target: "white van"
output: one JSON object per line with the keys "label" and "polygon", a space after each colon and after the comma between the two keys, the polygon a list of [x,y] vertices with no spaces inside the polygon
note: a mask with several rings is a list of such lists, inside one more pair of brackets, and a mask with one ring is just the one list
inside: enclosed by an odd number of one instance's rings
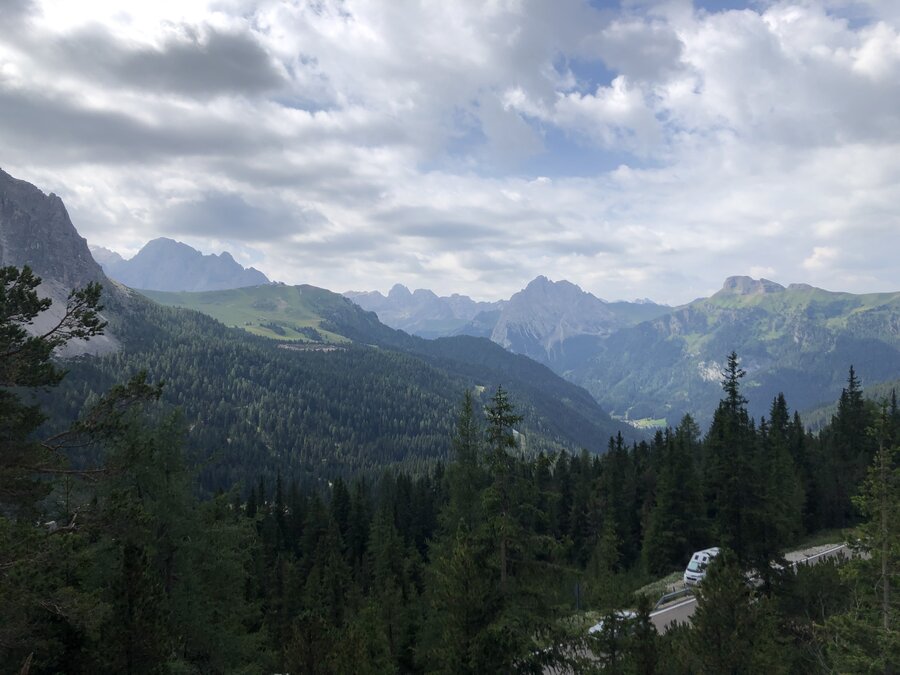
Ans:
{"label": "white van", "polygon": [[685,585],[697,585],[705,578],[708,565],[719,554],[720,550],[717,546],[693,553],[684,573],[683,578]]}

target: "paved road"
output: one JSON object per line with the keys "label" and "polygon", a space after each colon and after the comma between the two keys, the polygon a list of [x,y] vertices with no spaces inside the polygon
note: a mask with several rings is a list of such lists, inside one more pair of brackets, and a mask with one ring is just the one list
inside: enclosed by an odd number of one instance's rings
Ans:
{"label": "paved road", "polygon": [[[691,617],[697,606],[697,599],[692,597],[677,602],[674,604],[651,613],[651,619],[658,632],[662,634],[676,622],[689,623]],[[844,556],[847,548],[845,544],[841,544],[814,555],[793,563],[793,565],[802,564],[815,564],[825,559],[837,556]]]}

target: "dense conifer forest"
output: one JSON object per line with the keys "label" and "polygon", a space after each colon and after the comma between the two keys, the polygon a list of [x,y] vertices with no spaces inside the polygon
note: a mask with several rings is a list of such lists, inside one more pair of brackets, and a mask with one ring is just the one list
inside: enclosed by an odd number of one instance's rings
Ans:
{"label": "dense conifer forest", "polygon": [[[310,429],[339,445],[374,443],[368,462],[351,476],[328,471],[329,446],[307,449],[323,470],[288,477],[266,461],[266,447],[245,461],[242,473],[225,473],[212,483],[234,482],[210,496],[207,470],[189,451],[196,435],[222,433],[187,421],[178,401],[167,401],[152,364],[125,383],[97,380],[102,396],[84,386],[80,420],[46,438],[43,418],[58,402],[64,374],[50,357],[56,345],[103,331],[96,284],[72,296],[64,324],[45,336],[30,337],[22,326],[47,307],[35,295],[36,279],[26,271],[4,268],[0,290],[0,671],[12,673],[272,673],[476,673],[499,672],[709,673],[890,672],[900,661],[896,588],[900,546],[900,416],[895,395],[879,404],[867,402],[852,367],[830,424],[813,436],[780,395],[762,420],[749,417],[738,356],[732,353],[722,374],[722,397],[705,432],[689,417],[647,441],[629,442],[618,435],[601,455],[525,448],[517,431],[529,409],[499,385],[480,399],[457,381],[455,424],[427,426],[404,435],[388,419],[373,419],[370,439],[345,437],[343,427],[310,410]],[[691,551],[713,545],[726,549],[701,586],[693,622],[659,635],[648,618],[654,597],[634,594],[649,582],[683,568]],[[233,363],[227,350],[210,354],[255,404],[247,419],[276,435],[283,415],[308,413],[253,398],[253,378],[275,377],[261,351],[256,363]],[[808,534],[840,528],[864,556],[792,570],[778,561]],[[404,406],[403,381],[439,375],[407,371],[396,356],[396,380],[370,395]],[[364,370],[368,354],[351,350],[323,364],[338,383],[347,369]],[[395,457],[425,455],[443,441],[450,447],[450,460],[402,464]],[[28,393],[36,388],[50,391],[36,402]],[[612,612],[634,607],[633,620]],[[602,616],[603,630],[587,631]],[[423,409],[441,402],[416,400]]]}
{"label": "dense conifer forest", "polygon": [[359,341],[331,352],[293,351],[281,343],[227,327],[198,312],[160,306],[138,295],[125,302],[111,297],[110,328],[126,347],[102,358],[89,357],[67,362],[68,375],[53,394],[42,399],[53,431],[77,417],[114,384],[145,370],[153,382],[164,382],[163,402],[180,408],[191,431],[186,440],[186,451],[200,468],[199,482],[207,495],[260,475],[272,482],[278,474],[306,485],[391,465],[419,474],[448,455],[457,398],[468,387],[484,400],[499,383],[513,390],[526,420],[520,429],[532,450],[587,447],[601,450],[613,423],[584,390],[559,378],[544,366],[508,352],[486,340],[466,337],[428,341],[389,328],[337,295],[340,304],[326,312],[331,326]]}

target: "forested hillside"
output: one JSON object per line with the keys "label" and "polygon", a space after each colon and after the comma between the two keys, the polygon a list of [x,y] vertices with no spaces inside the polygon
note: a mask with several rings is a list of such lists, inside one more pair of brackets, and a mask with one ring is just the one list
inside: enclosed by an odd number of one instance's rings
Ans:
{"label": "forested hillside", "polygon": [[610,434],[618,429],[589,395],[536,363],[505,352],[488,341],[462,338],[432,343],[394,331],[337,295],[343,306],[324,312],[327,329],[360,342],[329,351],[283,349],[284,344],[226,327],[200,313],[161,307],[136,295],[110,313],[110,328],[125,346],[119,352],[100,358],[86,358],[68,364],[70,373],[51,405],[54,421],[70,419],[111,385],[145,369],[153,381],[165,382],[164,401],[181,407],[192,430],[188,448],[203,465],[201,480],[207,490],[226,489],[254,474],[272,479],[278,473],[306,482],[397,464],[416,472],[447,456],[453,411],[459,392],[467,388],[489,391],[503,383],[526,415],[520,428],[523,446],[533,452],[563,448],[602,451]]}
{"label": "forested hillside", "polygon": [[[77,424],[47,439],[37,434],[41,414],[19,397],[34,387],[53,387],[63,375],[50,362],[51,348],[73,337],[90,337],[105,329],[95,312],[100,286],[90,286],[78,300],[67,326],[51,337],[28,337],[20,324],[44,309],[33,292],[34,278],[6,271],[0,373],[3,382],[0,430],[0,669],[4,672],[190,672],[419,673],[541,672],[548,666],[574,672],[694,673],[821,672],[891,668],[897,661],[896,601],[884,579],[899,573],[895,556],[900,488],[897,460],[900,420],[896,397],[877,406],[865,401],[852,368],[830,425],[813,437],[779,395],[764,420],[751,419],[742,387],[745,373],[732,353],[722,374],[722,395],[706,435],[687,417],[652,440],[629,445],[619,436],[602,456],[561,452],[523,453],[515,434],[523,419],[504,389],[497,386],[479,405],[466,387],[455,391],[455,424],[442,432],[452,444],[452,460],[415,473],[394,470],[314,483],[263,470],[227,495],[197,501],[198,476],[209,469],[182,450],[205,431],[160,400],[167,387],[142,374],[94,398],[81,386],[87,407]],[[690,551],[714,543],[726,549],[702,586],[693,625],[658,635],[648,617],[653,598],[633,595],[644,583],[683,566]],[[854,525],[863,555],[841,569],[831,563],[795,572],[771,563],[808,532]],[[184,324],[169,353],[190,355],[185,338],[202,329]],[[228,357],[226,337],[210,347],[216,358]],[[628,605],[638,608],[633,620],[609,612]],[[747,586],[745,570],[756,570],[761,583]],[[264,366],[252,362],[242,382]],[[212,320],[194,313],[198,326]],[[601,630],[587,630],[601,616]],[[148,303],[147,312],[168,312]],[[49,401],[66,391],[54,388]]]}

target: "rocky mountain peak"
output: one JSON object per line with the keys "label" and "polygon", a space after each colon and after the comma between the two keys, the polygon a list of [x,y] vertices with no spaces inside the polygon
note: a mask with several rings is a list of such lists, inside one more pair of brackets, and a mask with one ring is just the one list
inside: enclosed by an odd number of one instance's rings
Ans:
{"label": "rocky mountain peak", "polygon": [[438,299],[438,296],[434,292],[429,289],[416,289],[412,294],[413,297],[420,300],[424,300],[429,301]]}
{"label": "rocky mountain peak", "polygon": [[[106,278],[103,271],[91,254],[85,239],[78,234],[61,199],[55,194],[46,194],[30,183],[14,178],[0,169],[0,266],[30,267],[43,281],[38,290],[41,296],[50,298],[53,303],[49,310],[38,317],[28,329],[38,333],[48,330],[60,320],[64,314],[68,295],[71,290],[83,287],[92,281],[104,284],[103,304],[108,307],[119,304],[125,293]],[[88,353],[98,354],[118,349],[118,342],[108,330],[105,335],[95,337],[87,341],[73,340],[61,350],[60,355],[67,356]]]}
{"label": "rocky mountain peak", "polygon": [[785,286],[761,277],[758,281],[748,276],[731,276],[726,279],[720,292],[723,293],[741,295],[753,295],[780,292],[785,290]]}
{"label": "rocky mountain peak", "polygon": [[185,243],[162,236],[150,241],[129,261],[100,254],[98,258],[108,275],[129,286],[147,290],[174,291],[196,291],[221,290],[266,284],[270,282],[264,274],[253,268],[244,268],[228,253],[205,255]]}
{"label": "rocky mountain peak", "polygon": [[397,283],[390,290],[387,297],[394,300],[399,300],[408,299],[412,295],[409,289],[405,286],[401,284]]}
{"label": "rocky mountain peak", "polygon": [[61,199],[53,193],[47,195],[30,183],[16,179],[0,169],[0,265],[29,266],[42,278],[56,281],[68,290],[83,286],[92,281],[106,281],[103,271],[90,254],[86,240],[78,234]]}
{"label": "rocky mountain peak", "polygon": [[574,284],[564,280],[554,282],[542,275],[532,280],[523,290],[513,295],[503,309],[491,335],[492,340],[511,350],[546,361],[548,352],[552,351],[556,345],[575,335],[607,335],[618,322],[607,304]]}

